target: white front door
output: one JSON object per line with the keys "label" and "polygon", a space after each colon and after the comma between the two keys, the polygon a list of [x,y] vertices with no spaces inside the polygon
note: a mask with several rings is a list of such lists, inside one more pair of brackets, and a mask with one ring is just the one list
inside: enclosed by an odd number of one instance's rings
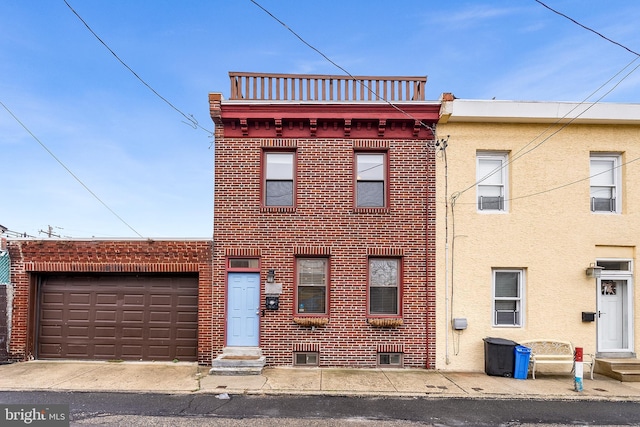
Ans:
{"label": "white front door", "polygon": [[630,314],[630,296],[631,280],[614,276],[608,277],[604,276],[598,280],[598,309],[597,316],[598,352],[611,353],[632,351],[631,344],[631,334],[633,326],[632,320]]}

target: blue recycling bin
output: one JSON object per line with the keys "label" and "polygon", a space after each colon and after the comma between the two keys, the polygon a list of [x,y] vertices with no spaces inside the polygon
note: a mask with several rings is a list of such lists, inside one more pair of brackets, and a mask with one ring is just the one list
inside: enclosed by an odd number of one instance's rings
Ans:
{"label": "blue recycling bin", "polygon": [[531,349],[525,346],[517,345],[514,349],[514,378],[519,379],[527,379],[528,375],[528,371],[531,351]]}

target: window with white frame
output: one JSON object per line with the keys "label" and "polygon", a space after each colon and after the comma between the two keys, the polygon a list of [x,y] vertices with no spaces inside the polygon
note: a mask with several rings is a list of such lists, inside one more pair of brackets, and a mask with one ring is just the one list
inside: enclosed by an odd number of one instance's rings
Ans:
{"label": "window with white frame", "polygon": [[386,153],[372,153],[355,153],[356,173],[356,207],[362,208],[379,207],[386,207]]}
{"label": "window with white frame", "polygon": [[373,315],[389,315],[396,316],[400,314],[400,259],[394,258],[369,258],[369,313]]}
{"label": "window with white frame", "polygon": [[510,326],[521,327],[523,324],[523,301],[524,279],[524,271],[520,269],[493,269],[493,326]]}
{"label": "window with white frame", "polygon": [[507,166],[506,168],[507,157],[507,153],[477,152],[476,178],[477,186],[477,207],[479,211],[488,212],[496,212],[507,211],[507,200],[508,196],[507,179]]}
{"label": "window with white frame", "polygon": [[328,259],[322,258],[299,258],[297,261],[297,296],[297,303],[296,314],[327,314],[328,263]]}
{"label": "window with white frame", "polygon": [[620,156],[608,154],[596,154],[592,153],[590,157],[590,208],[592,212],[596,212],[615,213],[620,212],[620,197],[621,193],[620,184]]}
{"label": "window with white frame", "polygon": [[295,152],[264,152],[264,206],[294,206],[295,195],[294,168]]}

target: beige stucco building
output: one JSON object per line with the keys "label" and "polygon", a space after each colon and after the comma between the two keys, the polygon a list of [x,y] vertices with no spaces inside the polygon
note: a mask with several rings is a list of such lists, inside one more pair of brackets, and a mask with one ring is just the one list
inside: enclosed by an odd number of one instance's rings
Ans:
{"label": "beige stucco building", "polygon": [[[484,337],[500,337],[518,342],[531,339],[550,338],[568,341],[599,357],[636,357],[636,343],[640,343],[640,322],[634,319],[640,309],[635,285],[638,274],[637,248],[640,243],[640,104],[586,104],[555,102],[527,102],[462,100],[445,95],[438,129],[437,196],[438,308],[437,369],[463,371],[483,371]],[[601,278],[588,277],[586,271],[589,266],[601,271]]]}

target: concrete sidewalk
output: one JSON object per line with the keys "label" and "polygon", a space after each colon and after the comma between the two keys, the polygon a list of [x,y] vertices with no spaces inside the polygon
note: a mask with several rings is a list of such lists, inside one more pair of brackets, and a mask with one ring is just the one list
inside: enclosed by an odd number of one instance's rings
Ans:
{"label": "concrete sidewalk", "polygon": [[411,397],[458,398],[578,399],[640,401],[640,383],[625,383],[596,374],[595,380],[584,379],[582,392],[575,392],[573,377],[569,374],[538,375],[536,380],[523,380],[490,376],[482,372],[455,372],[412,369],[352,369],[330,368],[265,368],[262,375],[232,376],[216,376],[207,374],[210,368],[193,363],[123,362],[30,361],[0,366],[0,391],[22,391],[26,390],[170,393],[209,393],[219,398],[241,394],[278,394]]}

